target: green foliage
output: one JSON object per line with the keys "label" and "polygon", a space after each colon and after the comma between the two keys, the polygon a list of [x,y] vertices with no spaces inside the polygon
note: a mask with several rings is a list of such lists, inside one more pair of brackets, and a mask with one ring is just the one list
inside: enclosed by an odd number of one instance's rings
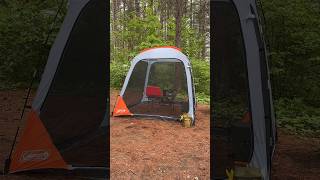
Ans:
{"label": "green foliage", "polygon": [[[169,41],[164,41],[162,37],[161,24],[159,18],[155,15],[150,7],[146,8],[147,15],[144,17],[138,17],[134,14],[129,14],[131,15],[121,17],[116,23],[111,26],[126,25],[121,27],[124,28],[115,32],[115,30],[111,31],[111,39],[114,44],[111,50],[111,60],[114,61],[121,61],[121,62],[129,60],[133,58],[137,53],[146,48],[155,47],[155,46],[172,45],[173,43]],[[122,48],[120,45],[116,46],[116,44],[122,43]],[[128,46],[123,46],[125,44]]]}
{"label": "green foliage", "polygon": [[198,92],[200,93],[196,92],[196,99],[197,103],[204,104],[210,104],[210,95],[205,94],[200,92]]}
{"label": "green foliage", "polygon": [[280,1],[274,0],[264,0],[263,3],[267,21],[267,33],[270,41],[272,57],[271,66],[274,93],[276,100],[283,97],[288,98],[292,98],[299,97],[306,103],[313,106],[320,106],[320,43],[320,8],[319,3],[312,0],[284,0]]}
{"label": "green foliage", "polygon": [[301,98],[297,98],[291,99],[282,98],[278,100],[277,100],[275,104],[275,107],[277,114],[278,125],[287,129],[294,133],[296,133],[306,135],[311,135],[320,137],[320,108],[318,108],[306,105],[302,99]]}
{"label": "green foliage", "polygon": [[320,3],[313,0],[263,0],[263,5],[267,23],[267,34],[270,41],[271,51],[271,74],[273,89],[273,93],[275,101],[275,107],[279,126],[289,129],[290,131],[302,134],[310,134],[310,132],[319,133],[320,105],[320,14]]}
{"label": "green foliage", "polygon": [[194,83],[195,87],[197,93],[201,93],[204,95],[209,96],[210,94],[210,63],[206,61],[193,59],[191,62],[193,74]]}
{"label": "green foliage", "polygon": [[183,51],[189,58],[194,59],[199,59],[201,55],[201,52],[202,48],[205,44],[205,36],[203,35],[199,35],[194,29],[189,26],[189,23],[187,19],[185,17],[182,22],[182,41]]}
{"label": "green foliage", "polygon": [[127,63],[114,61],[110,63],[110,86],[115,89],[119,89],[121,88],[124,81],[127,73],[130,67],[130,63],[128,60]]}
{"label": "green foliage", "polygon": [[48,44],[44,45],[47,33],[51,27],[51,23],[55,14],[56,9],[58,5],[55,1],[44,1],[46,2],[38,1],[21,1],[13,0],[11,1],[6,1],[5,5],[0,6],[0,78],[1,86],[24,86],[29,83],[35,67],[39,64],[43,66],[45,63],[51,45],[62,20],[61,15],[58,18],[58,22],[53,28],[53,34],[49,40]]}

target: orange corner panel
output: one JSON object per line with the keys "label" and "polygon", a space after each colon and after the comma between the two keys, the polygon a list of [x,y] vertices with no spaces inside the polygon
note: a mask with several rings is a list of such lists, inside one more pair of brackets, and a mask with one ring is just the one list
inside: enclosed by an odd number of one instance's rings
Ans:
{"label": "orange corner panel", "polygon": [[133,115],[129,110],[126,105],[125,102],[121,96],[118,96],[115,107],[113,111],[113,116],[131,116]]}
{"label": "orange corner panel", "polygon": [[29,113],[25,128],[18,144],[12,156],[11,155],[10,173],[34,169],[59,168],[64,169],[68,169],[68,166],[53,143],[46,129],[39,118],[36,112],[33,111]]}

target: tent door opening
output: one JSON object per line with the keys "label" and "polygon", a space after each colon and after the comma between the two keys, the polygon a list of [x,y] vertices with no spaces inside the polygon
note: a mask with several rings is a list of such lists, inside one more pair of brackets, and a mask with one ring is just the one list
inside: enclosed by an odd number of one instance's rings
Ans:
{"label": "tent door opening", "polygon": [[186,69],[183,63],[177,59],[146,59],[138,62],[135,66],[132,72],[127,86],[123,95],[123,98],[130,112],[139,116],[158,116],[161,118],[178,119],[182,113],[187,113],[189,110],[189,101],[186,74]]}

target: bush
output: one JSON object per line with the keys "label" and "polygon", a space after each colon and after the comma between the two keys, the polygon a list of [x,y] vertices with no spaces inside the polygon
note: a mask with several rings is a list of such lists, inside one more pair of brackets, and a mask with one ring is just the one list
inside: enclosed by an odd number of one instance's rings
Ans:
{"label": "bush", "polygon": [[206,61],[202,60],[191,60],[192,69],[193,73],[194,82],[196,91],[196,93],[202,93],[203,95],[210,96],[210,63]]}
{"label": "bush", "polygon": [[291,132],[306,135],[311,135],[320,136],[320,109],[305,104],[302,98],[300,98],[288,99],[282,98],[276,101],[275,102],[275,107],[277,118],[278,125],[290,131]]}
{"label": "bush", "polygon": [[119,89],[121,88],[123,84],[127,73],[130,67],[130,63],[128,60],[128,63],[122,62],[118,62],[114,61],[110,63],[110,87],[112,88]]}
{"label": "bush", "polygon": [[[31,80],[34,69],[37,65],[44,66],[52,43],[63,19],[66,10],[65,7],[59,15],[54,27],[52,27],[52,22],[57,10],[57,3],[51,0],[46,2],[36,1],[31,1],[27,2],[23,1],[11,0],[13,1],[7,1],[4,6],[0,6],[0,83],[0,88],[3,87],[27,86]],[[46,45],[44,43],[50,30],[52,30],[52,33]]]}
{"label": "bush", "polygon": [[201,93],[196,92],[196,99],[197,103],[204,104],[210,104],[210,95],[205,94],[200,92]]}

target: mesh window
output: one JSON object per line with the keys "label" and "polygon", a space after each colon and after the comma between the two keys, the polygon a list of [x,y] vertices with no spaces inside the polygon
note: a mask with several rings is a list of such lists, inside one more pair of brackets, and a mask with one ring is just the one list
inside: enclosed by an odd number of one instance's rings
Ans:
{"label": "mesh window", "polygon": [[213,62],[213,113],[214,157],[215,161],[214,172],[217,176],[225,176],[225,169],[247,164],[251,158],[253,148],[252,143],[252,125],[250,108],[248,82],[247,73],[245,49],[241,29],[239,17],[235,8],[231,2],[226,1],[224,2],[213,2],[213,19],[214,23]]}
{"label": "mesh window", "polygon": [[125,101],[127,106],[130,107],[134,106],[134,105],[138,104],[142,101],[144,88],[146,76],[147,71],[148,63],[144,61],[139,61],[135,66],[131,75],[125,92],[123,96],[124,101]]}
{"label": "mesh window", "polygon": [[184,64],[180,60],[172,59],[161,59],[157,60],[144,60],[139,62],[134,69],[131,76],[127,87],[124,94],[124,99],[130,111],[134,114],[147,115],[166,116],[174,118],[179,118],[182,113],[187,113],[189,109],[187,83],[186,74]]}
{"label": "mesh window", "polygon": [[88,3],[79,16],[72,30],[53,80],[46,98],[41,110],[40,117],[48,131],[54,143],[67,163],[76,166],[107,166],[108,159],[107,144],[107,134],[108,127],[101,125],[107,110],[107,98],[109,94],[107,85],[108,71],[108,65],[106,55],[106,48],[107,41],[105,40],[106,34],[106,2],[101,0],[93,0]]}

